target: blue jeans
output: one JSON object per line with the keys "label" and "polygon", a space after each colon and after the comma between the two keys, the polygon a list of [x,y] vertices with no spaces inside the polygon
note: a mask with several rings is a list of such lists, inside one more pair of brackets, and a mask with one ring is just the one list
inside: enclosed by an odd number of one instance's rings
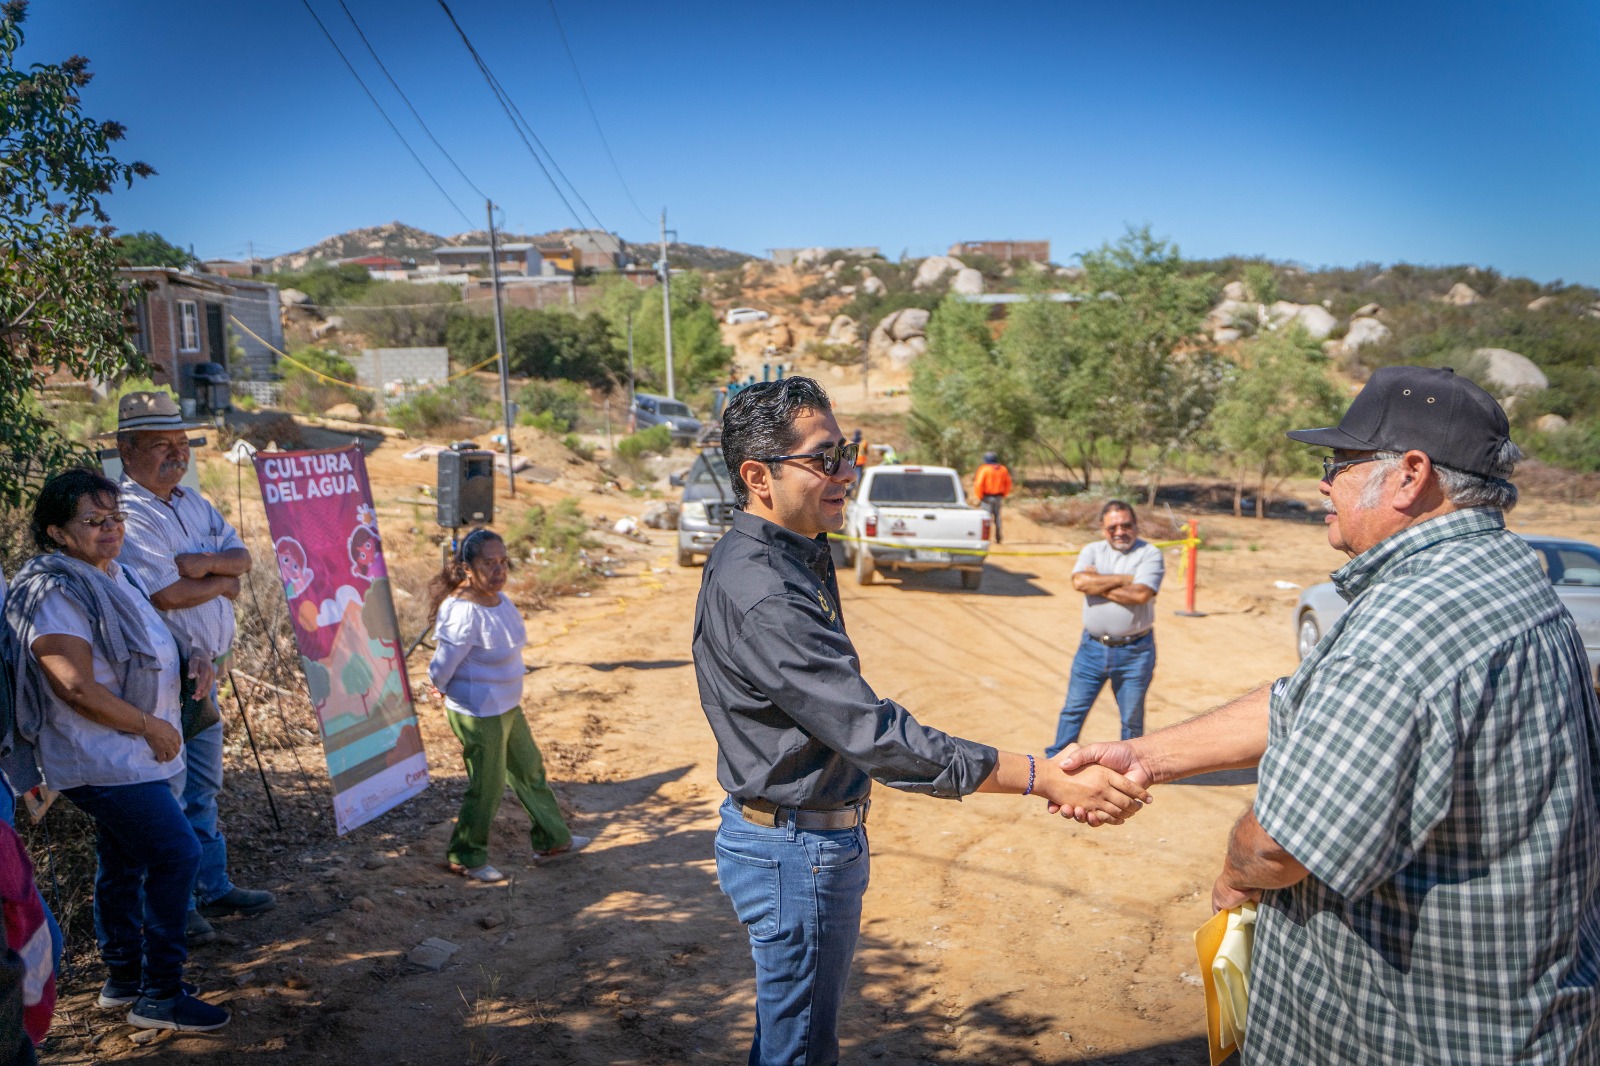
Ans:
{"label": "blue jeans", "polygon": [[1052,757],[1079,737],[1082,725],[1104,685],[1109,681],[1120,712],[1123,740],[1142,736],[1144,728],[1145,699],[1153,676],[1156,658],[1154,635],[1151,631],[1129,645],[1113,648],[1095,641],[1085,631],[1073,661],[1065,703],[1061,711],[1055,741],[1045,752]]}
{"label": "blue jeans", "polygon": [[186,959],[185,917],[201,849],[166,780],[110,786],[83,785],[65,790],[64,794],[95,821],[97,865],[93,909],[96,938],[110,977],[118,983],[137,983],[144,995],[165,999],[178,993]]}
{"label": "blue jeans", "polygon": [[184,743],[186,771],[172,779],[172,785],[181,802],[183,811],[201,848],[201,857],[193,889],[194,905],[208,904],[228,894],[234,887],[228,874],[226,841],[219,827],[217,798],[223,784],[223,724],[219,721]]}
{"label": "blue jeans", "polygon": [[756,970],[757,1012],[755,1033],[748,1060],[750,1066],[830,1066],[839,1060],[837,1027],[859,931],[862,901],[869,880],[870,858],[864,825],[844,830],[813,831],[784,826],[765,828],[745,821],[731,798],[723,804],[715,845],[719,881],[749,935]]}

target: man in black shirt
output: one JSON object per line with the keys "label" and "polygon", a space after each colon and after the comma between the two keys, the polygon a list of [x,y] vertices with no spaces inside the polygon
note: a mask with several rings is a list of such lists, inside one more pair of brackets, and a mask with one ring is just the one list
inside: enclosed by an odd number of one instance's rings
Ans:
{"label": "man in black shirt", "polygon": [[744,388],[724,412],[722,446],[739,512],[707,560],[696,615],[693,650],[702,705],[717,740],[719,782],[728,792],[715,845],[720,884],[749,933],[757,974],[757,1023],[749,1061],[754,1064],[830,1064],[838,1059],[837,1022],[857,937],[870,860],[864,828],[872,780],[900,789],[953,800],[978,791],[1041,795],[1094,824],[1119,823],[1149,798],[1145,791],[1112,771],[1068,776],[1044,757],[1006,753],[923,726],[896,702],[878,697],[861,677],[854,648],[845,632],[826,534],[842,527],[846,490],[855,478],[855,446],[844,439],[824,390],[810,378],[792,377]]}

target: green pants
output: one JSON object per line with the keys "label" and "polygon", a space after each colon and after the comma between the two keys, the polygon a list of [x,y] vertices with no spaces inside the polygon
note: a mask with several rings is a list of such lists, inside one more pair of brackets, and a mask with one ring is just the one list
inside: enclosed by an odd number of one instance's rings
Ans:
{"label": "green pants", "polygon": [[491,718],[478,718],[445,709],[449,724],[461,743],[469,781],[449,847],[448,861],[471,869],[487,863],[489,832],[508,780],[531,820],[530,840],[535,851],[542,852],[568,845],[572,836],[561,815],[556,799],[546,782],[542,756],[530,732],[520,706]]}

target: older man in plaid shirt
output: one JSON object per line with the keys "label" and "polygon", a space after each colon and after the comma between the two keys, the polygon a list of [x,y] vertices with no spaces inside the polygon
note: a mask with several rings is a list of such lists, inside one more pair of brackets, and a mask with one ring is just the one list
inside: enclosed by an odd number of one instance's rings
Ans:
{"label": "older man in plaid shirt", "polygon": [[1332,577],[1351,607],[1294,674],[1211,713],[1137,740],[1068,751],[1067,765],[1098,760],[1139,780],[1166,781],[1207,770],[1260,764],[1260,787],[1253,808],[1236,824],[1212,900],[1217,910],[1259,898],[1244,1054],[1246,1063],[1600,1063],[1600,713],[1578,632],[1527,545],[1504,529],[1503,513],[1517,498],[1508,479],[1519,456],[1494,398],[1445,369],[1394,367],[1377,371],[1336,428],[1291,432],[1296,440],[1333,449],[1322,479],[1330,543],[1353,558]]}

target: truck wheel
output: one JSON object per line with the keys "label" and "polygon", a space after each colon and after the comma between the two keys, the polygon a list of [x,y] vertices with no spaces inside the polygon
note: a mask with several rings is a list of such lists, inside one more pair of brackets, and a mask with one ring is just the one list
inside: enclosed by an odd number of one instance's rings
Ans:
{"label": "truck wheel", "polygon": [[961,584],[964,589],[975,591],[981,587],[983,576],[983,569],[964,569],[960,571]]}
{"label": "truck wheel", "polygon": [[677,555],[677,561],[679,566],[684,567],[693,567],[695,555],[693,551],[679,548]]}
{"label": "truck wheel", "polygon": [[855,552],[855,573],[858,584],[864,586],[869,585],[873,582],[875,571],[875,566],[869,551],[862,546],[858,545]]}

